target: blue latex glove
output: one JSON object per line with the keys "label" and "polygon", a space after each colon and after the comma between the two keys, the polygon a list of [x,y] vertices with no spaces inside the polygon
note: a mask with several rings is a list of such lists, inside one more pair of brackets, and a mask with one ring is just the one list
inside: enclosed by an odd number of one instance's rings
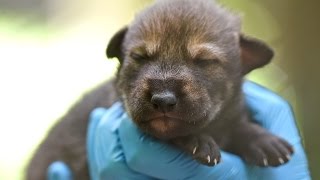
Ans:
{"label": "blue latex glove", "polygon": [[[210,167],[199,164],[188,155],[169,145],[161,142],[141,132],[137,127],[127,116],[120,103],[115,103],[109,110],[98,108],[92,112],[88,133],[88,144],[87,144],[90,173],[93,180],[104,179],[211,179],[264,179],[268,180],[287,179],[310,179],[306,157],[302,146],[300,137],[295,123],[292,111],[288,103],[272,92],[252,82],[245,82],[243,88],[247,104],[256,120],[265,128],[271,132],[287,140],[294,146],[295,152],[291,159],[287,164],[274,168],[262,168],[255,166],[250,166],[246,164],[237,156],[226,152],[222,152],[222,162],[216,166]],[[69,177],[64,175],[70,172],[63,170],[58,177]],[[58,174],[52,167],[48,173],[50,178],[51,171]],[[62,178],[53,180],[70,180]]]}
{"label": "blue latex glove", "polygon": [[60,161],[58,161],[53,163],[48,167],[48,171],[47,178],[49,180],[72,180],[72,174],[68,166],[64,163]]}

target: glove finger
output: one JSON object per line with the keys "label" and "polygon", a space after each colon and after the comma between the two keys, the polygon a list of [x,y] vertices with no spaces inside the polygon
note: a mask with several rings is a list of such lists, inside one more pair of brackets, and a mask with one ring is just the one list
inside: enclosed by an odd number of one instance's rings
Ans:
{"label": "glove finger", "polygon": [[301,143],[299,132],[298,132],[293,113],[289,104],[283,99],[276,94],[269,90],[259,85],[252,82],[246,81],[243,85],[243,90],[245,95],[245,99],[248,107],[251,113],[256,121],[270,132],[279,136],[287,140],[292,144],[297,144]]}
{"label": "glove finger", "polygon": [[96,109],[92,114],[89,126],[88,133],[88,141],[87,145],[89,165],[91,178],[95,180],[98,179],[116,179],[120,177],[123,179],[151,179],[148,177],[135,172],[128,168],[126,164],[124,155],[122,151],[122,148],[119,143],[118,133],[117,129],[120,122],[119,116],[123,113],[123,108],[122,110],[121,104],[117,103],[107,110],[108,109]]}
{"label": "glove finger", "polygon": [[210,167],[200,164],[194,160],[188,155],[182,152],[174,147],[149,136],[141,132],[135,124],[124,114],[122,117],[122,122],[119,128],[119,135],[128,166],[141,174],[145,174],[155,178],[164,179],[227,179],[230,177],[239,177],[239,179],[246,176],[243,163],[238,156],[222,152],[222,162],[214,167]]}
{"label": "glove finger", "polygon": [[276,135],[281,137],[286,140],[292,145],[295,151],[289,162],[276,168],[262,168],[254,166],[248,166],[249,171],[250,179],[272,179],[276,180],[285,179],[310,179],[307,160],[302,145],[300,136],[295,122],[294,115],[290,106],[288,103],[276,94],[269,90],[263,87],[252,82],[246,81],[243,86],[243,90],[245,94],[245,99],[248,106],[255,120],[270,132]]}
{"label": "glove finger", "polygon": [[[109,128],[110,130],[112,126],[115,130],[119,122],[119,118],[123,113],[123,109],[121,103],[117,102],[116,101],[109,109],[101,108],[97,108],[91,112],[88,128],[87,135],[88,142],[87,140],[87,142],[88,156],[91,160],[94,156],[95,151],[91,151],[92,147],[99,144],[94,144],[97,140],[97,138],[101,136],[97,131],[98,127]],[[97,169],[97,167],[91,167],[94,169]],[[110,135],[113,132],[109,132]],[[99,124],[103,124],[101,125],[99,127]],[[92,164],[92,166],[96,165]]]}
{"label": "glove finger", "polygon": [[96,109],[92,111],[90,118],[91,119],[101,119],[103,115],[104,116],[109,116],[111,120],[114,119],[116,119],[121,116],[124,112],[124,110],[122,106],[122,103],[118,102],[115,102],[111,107],[107,109],[103,108],[96,108]]}
{"label": "glove finger", "polygon": [[47,179],[50,180],[73,180],[71,170],[69,168],[65,163],[60,161],[55,161],[57,162],[53,162],[48,168],[47,175]]}

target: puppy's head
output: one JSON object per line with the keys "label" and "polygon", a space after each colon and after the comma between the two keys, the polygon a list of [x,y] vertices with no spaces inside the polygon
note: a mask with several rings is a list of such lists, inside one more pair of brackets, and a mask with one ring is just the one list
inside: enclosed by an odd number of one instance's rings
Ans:
{"label": "puppy's head", "polygon": [[268,63],[273,55],[272,50],[262,42],[252,38],[248,38],[240,34],[240,20],[236,15],[232,14],[208,0],[162,0],[147,8],[138,15],[131,25],[120,30],[111,40],[107,50],[107,57],[117,57],[121,63],[118,74],[118,87],[127,111],[141,129],[159,138],[164,139],[187,135],[200,130],[209,123],[215,121],[222,110],[228,107],[229,101],[235,101],[241,92],[241,84],[243,75]]}

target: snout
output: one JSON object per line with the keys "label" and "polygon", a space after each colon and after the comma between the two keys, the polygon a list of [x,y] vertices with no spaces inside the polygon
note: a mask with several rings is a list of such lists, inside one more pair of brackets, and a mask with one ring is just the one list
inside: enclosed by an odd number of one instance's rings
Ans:
{"label": "snout", "polygon": [[178,100],[174,92],[168,90],[163,92],[157,93],[153,93],[152,97],[151,98],[151,102],[155,110],[163,113],[167,113],[173,111],[176,106]]}
{"label": "snout", "polygon": [[[175,71],[171,70],[168,66],[153,68],[150,64],[150,67],[145,67],[144,72],[136,81],[134,86],[128,86],[132,88],[126,99],[130,105],[128,109],[134,120],[142,130],[161,139],[168,139],[180,136],[184,136],[189,134],[204,127],[208,120],[210,114],[207,109],[211,105],[208,105],[210,99],[205,88],[201,86],[191,72],[181,66],[176,67]],[[134,83],[127,83],[131,85]]]}

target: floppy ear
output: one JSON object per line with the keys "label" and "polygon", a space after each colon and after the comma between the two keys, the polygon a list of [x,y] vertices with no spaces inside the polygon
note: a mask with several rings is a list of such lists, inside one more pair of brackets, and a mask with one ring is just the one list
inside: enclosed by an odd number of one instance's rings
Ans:
{"label": "floppy ear", "polygon": [[254,38],[243,36],[245,35],[241,34],[240,37],[241,58],[242,64],[242,74],[246,74],[253,70],[257,68],[259,68],[269,63],[271,60],[274,54],[272,49],[266,44],[260,40]]}
{"label": "floppy ear", "polygon": [[106,54],[108,58],[114,58],[114,57],[118,58],[118,59],[121,63],[123,58],[122,45],[123,41],[126,33],[128,29],[128,27],[123,27],[125,28],[120,29],[111,39],[108,45],[106,50]]}

